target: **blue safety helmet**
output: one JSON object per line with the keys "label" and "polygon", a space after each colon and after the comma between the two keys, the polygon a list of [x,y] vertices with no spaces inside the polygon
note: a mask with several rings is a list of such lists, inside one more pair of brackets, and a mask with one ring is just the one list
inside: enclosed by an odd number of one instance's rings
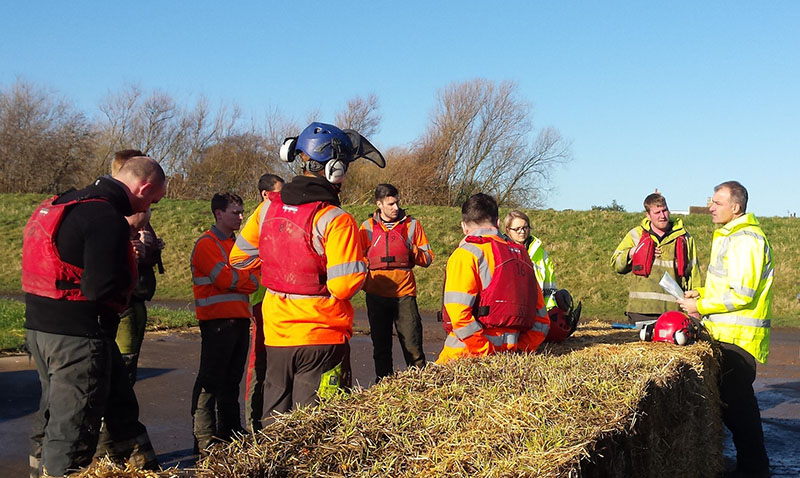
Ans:
{"label": "blue safety helmet", "polygon": [[337,159],[349,163],[354,159],[353,154],[353,146],[350,138],[344,131],[333,125],[315,122],[305,128],[298,137],[295,147],[295,152],[303,152],[309,156],[312,160],[322,163],[324,163],[332,159]]}
{"label": "blue safety helmet", "polygon": [[305,153],[312,160],[323,164],[333,160],[341,161],[345,165],[361,157],[368,159],[380,167],[385,167],[385,160],[381,153],[365,138],[354,130],[350,129],[343,130],[333,125],[319,122],[313,122],[304,129],[298,137],[286,138],[281,148],[280,157],[285,161],[290,162],[294,160],[294,156],[301,152]]}

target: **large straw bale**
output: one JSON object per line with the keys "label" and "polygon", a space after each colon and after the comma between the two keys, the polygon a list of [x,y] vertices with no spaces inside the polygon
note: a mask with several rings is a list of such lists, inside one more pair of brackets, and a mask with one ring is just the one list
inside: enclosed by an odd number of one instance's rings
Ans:
{"label": "large straw bale", "polygon": [[193,470],[198,476],[231,477],[285,476],[290,477],[399,477],[469,476],[492,477],[541,476],[598,477],[715,476],[721,468],[721,424],[716,383],[718,371],[712,346],[705,342],[686,347],[639,342],[633,332],[610,330],[607,325],[595,322],[581,327],[576,334],[563,344],[546,346],[537,354],[500,355],[454,361],[444,366],[432,365],[423,370],[409,370],[368,388],[278,417],[261,432],[216,449]]}

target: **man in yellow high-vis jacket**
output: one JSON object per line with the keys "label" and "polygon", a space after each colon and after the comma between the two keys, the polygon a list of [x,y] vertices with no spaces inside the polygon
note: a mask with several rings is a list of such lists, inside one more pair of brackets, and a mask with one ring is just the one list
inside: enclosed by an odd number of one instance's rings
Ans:
{"label": "man in yellow high-vis jacket", "polygon": [[765,449],[759,409],[752,385],[756,375],[756,361],[766,363],[769,350],[772,291],[774,268],[771,246],[754,215],[746,212],[748,191],[737,181],[727,181],[715,187],[710,209],[713,223],[723,225],[714,232],[710,259],[705,286],[685,293],[685,299],[679,302],[683,310],[690,314],[698,313],[704,317],[704,324],[714,339],[718,340],[722,348],[720,394],[723,405],[723,421],[732,434],[737,453],[737,471],[752,476],[769,476],[769,462]]}

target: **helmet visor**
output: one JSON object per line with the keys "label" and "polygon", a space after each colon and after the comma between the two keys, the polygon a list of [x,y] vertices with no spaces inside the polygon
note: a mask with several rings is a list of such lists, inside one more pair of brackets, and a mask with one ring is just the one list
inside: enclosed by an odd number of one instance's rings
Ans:
{"label": "helmet visor", "polygon": [[343,130],[350,139],[353,146],[353,152],[352,161],[353,161],[359,158],[364,158],[369,160],[381,168],[385,168],[385,159],[381,153],[364,137],[354,130],[350,129]]}

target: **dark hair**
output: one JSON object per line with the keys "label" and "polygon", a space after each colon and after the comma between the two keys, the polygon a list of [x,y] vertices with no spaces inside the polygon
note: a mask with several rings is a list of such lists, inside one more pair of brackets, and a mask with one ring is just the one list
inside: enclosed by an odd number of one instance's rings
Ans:
{"label": "dark hair", "polygon": [[215,215],[215,210],[219,210],[226,211],[230,204],[234,203],[243,206],[243,201],[240,196],[233,193],[215,193],[211,201],[211,205],[212,215]]}
{"label": "dark hair", "polygon": [[381,200],[387,197],[397,197],[399,193],[396,187],[391,184],[385,183],[381,183],[376,187],[375,192],[375,200]]}
{"label": "dark hair", "polygon": [[479,224],[489,222],[496,224],[498,220],[499,215],[497,203],[492,196],[482,193],[478,193],[469,197],[462,206],[462,221],[465,223],[472,223]]}
{"label": "dark hair", "polygon": [[748,198],[748,193],[745,187],[737,181],[727,181],[717,185],[714,189],[715,192],[724,187],[729,189],[731,198],[733,203],[739,204],[741,213],[745,213],[747,208]]}
{"label": "dark hair", "polygon": [[259,192],[263,192],[265,191],[269,192],[273,191],[277,183],[286,183],[280,176],[268,173],[263,175],[259,178],[258,185]]}
{"label": "dark hair", "polygon": [[651,207],[656,206],[662,206],[668,209],[667,203],[665,198],[661,194],[656,192],[657,193],[652,193],[648,195],[645,199],[643,204],[645,209],[645,211],[649,213]]}
{"label": "dark hair", "polygon": [[123,165],[130,159],[134,157],[141,156],[146,156],[140,150],[132,149],[126,149],[119,151],[115,152],[111,162],[111,172],[112,176],[116,174]]}

